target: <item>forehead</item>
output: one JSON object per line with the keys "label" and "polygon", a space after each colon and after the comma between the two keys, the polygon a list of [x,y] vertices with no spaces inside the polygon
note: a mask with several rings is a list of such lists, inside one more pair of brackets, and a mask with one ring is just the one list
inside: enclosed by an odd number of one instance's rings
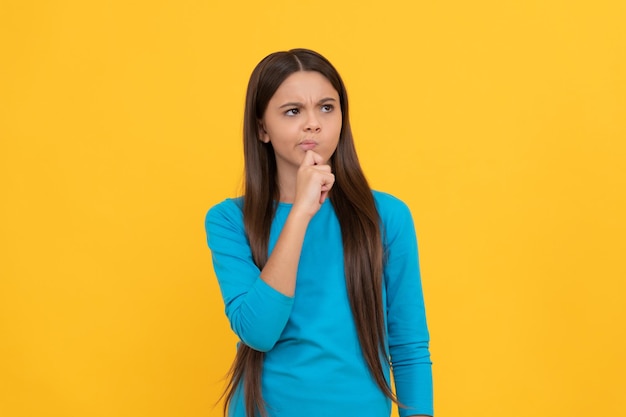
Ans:
{"label": "forehead", "polygon": [[295,99],[304,100],[313,100],[321,98],[330,97],[338,99],[338,93],[327,78],[319,72],[313,71],[298,71],[286,78],[276,91],[271,100]]}

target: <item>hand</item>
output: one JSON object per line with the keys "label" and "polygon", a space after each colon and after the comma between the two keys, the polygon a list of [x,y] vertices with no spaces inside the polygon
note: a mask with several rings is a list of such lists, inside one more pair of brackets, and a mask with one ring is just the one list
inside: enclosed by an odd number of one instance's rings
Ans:
{"label": "hand", "polygon": [[305,153],[305,157],[298,170],[296,182],[296,194],[293,208],[297,210],[301,210],[312,217],[319,209],[327,197],[329,192],[333,185],[335,180],[334,174],[332,174],[330,166],[326,164],[321,156],[310,149]]}

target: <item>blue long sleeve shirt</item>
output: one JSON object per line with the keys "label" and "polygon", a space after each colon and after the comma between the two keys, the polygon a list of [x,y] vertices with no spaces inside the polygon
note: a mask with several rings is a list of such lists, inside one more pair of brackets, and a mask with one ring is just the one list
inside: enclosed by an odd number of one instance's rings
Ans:
{"label": "blue long sleeve shirt", "polygon": [[[225,200],[208,211],[205,225],[214,268],[225,304],[225,311],[233,330],[244,344],[265,353],[262,376],[262,391],[270,417],[297,416],[301,417],[340,416],[381,417],[390,415],[391,404],[376,384],[363,357],[347,293],[340,226],[330,200],[326,200],[310,222],[305,235],[298,268],[295,295],[290,297],[276,291],[260,278],[260,271],[254,263],[243,225],[242,198]],[[392,364],[396,393],[400,402],[407,407],[398,409],[400,416],[433,415],[432,377],[429,342],[419,267],[417,243],[411,213],[405,204],[391,195],[373,191],[381,222],[385,258],[383,286],[383,303],[387,335],[386,348]],[[271,253],[291,209],[291,204],[279,203],[271,229],[269,247]],[[242,391],[240,386],[230,406],[229,416],[245,417]],[[388,381],[391,368],[383,360],[383,367]]]}

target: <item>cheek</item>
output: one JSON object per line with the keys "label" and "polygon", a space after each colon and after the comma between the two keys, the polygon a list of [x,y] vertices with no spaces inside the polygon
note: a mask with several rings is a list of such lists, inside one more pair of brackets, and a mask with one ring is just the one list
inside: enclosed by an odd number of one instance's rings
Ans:
{"label": "cheek", "polygon": [[337,135],[338,137],[340,133],[342,128],[342,120],[340,116],[335,122],[334,125],[334,129]]}

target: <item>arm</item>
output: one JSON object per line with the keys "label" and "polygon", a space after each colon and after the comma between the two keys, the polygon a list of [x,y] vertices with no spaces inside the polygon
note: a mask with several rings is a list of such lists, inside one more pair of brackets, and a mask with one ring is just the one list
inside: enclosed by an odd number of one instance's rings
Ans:
{"label": "arm", "polygon": [[400,417],[420,415],[433,416],[432,370],[429,349],[429,335],[426,319],[420,275],[417,244],[412,217],[408,207],[398,200],[390,196],[384,196],[386,201],[386,210],[380,210],[384,226],[384,234],[387,259],[385,266],[385,278],[387,301],[388,339],[397,396],[400,402],[409,408],[399,408]]}
{"label": "arm", "polygon": [[297,270],[306,230],[310,221],[320,208],[334,182],[334,176],[330,171],[330,166],[323,164],[322,157],[312,151],[308,151],[297,173],[294,202],[277,242],[266,264],[261,272],[261,278],[274,289],[287,296],[293,296],[295,292]]}
{"label": "arm", "polygon": [[243,214],[240,207],[231,201],[220,204],[211,209],[207,215],[205,224],[209,246],[212,252],[213,264],[226,307],[226,314],[233,330],[245,344],[259,351],[269,351],[278,340],[288,320],[293,303],[297,271],[302,245],[308,224],[323,202],[334,181],[334,177],[330,172],[330,166],[316,164],[320,162],[320,156],[309,150],[298,172],[294,203],[274,248],[262,272],[254,263],[243,224]]}
{"label": "arm", "polygon": [[290,315],[294,299],[275,290],[260,278],[260,271],[254,263],[250,247],[247,240],[243,224],[243,214],[238,204],[233,200],[228,200],[213,207],[207,214],[205,224],[208,243],[212,255],[213,265],[225,306],[225,312],[232,329],[242,342],[256,350],[267,351],[276,343]]}

